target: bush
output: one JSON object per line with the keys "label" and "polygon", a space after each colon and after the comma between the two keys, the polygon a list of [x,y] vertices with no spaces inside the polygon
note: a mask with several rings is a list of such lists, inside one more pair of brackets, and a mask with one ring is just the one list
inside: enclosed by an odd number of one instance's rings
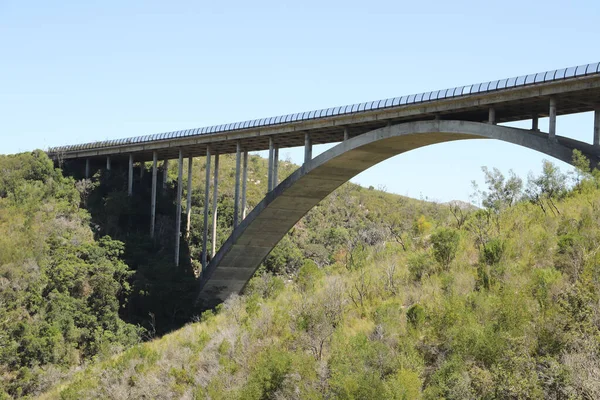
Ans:
{"label": "bush", "polygon": [[459,235],[455,230],[447,228],[442,228],[431,236],[431,240],[433,247],[433,253],[436,260],[444,269],[448,269],[450,264],[456,256],[460,239]]}

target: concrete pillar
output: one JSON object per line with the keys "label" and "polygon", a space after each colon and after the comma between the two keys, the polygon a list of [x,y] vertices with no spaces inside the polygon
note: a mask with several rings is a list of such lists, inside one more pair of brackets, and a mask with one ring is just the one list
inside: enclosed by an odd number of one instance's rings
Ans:
{"label": "concrete pillar", "polygon": [[183,154],[181,149],[179,149],[178,168],[178,182],[177,189],[176,212],[175,242],[175,265],[179,266],[180,249],[181,217],[181,205],[183,184],[182,180],[183,170]]}
{"label": "concrete pillar", "polygon": [[279,183],[278,178],[278,174],[279,154],[279,148],[277,145],[274,150],[273,163],[273,176],[272,189],[274,189],[278,184]]}
{"label": "concrete pillar", "polygon": [[193,157],[188,157],[188,175],[187,190],[186,215],[187,219],[186,224],[186,238],[189,238],[191,223],[191,217],[192,185],[192,177]]}
{"label": "concrete pillar", "polygon": [[434,118],[435,121],[439,121],[441,120],[441,116],[438,114],[436,114]]}
{"label": "concrete pillar", "polygon": [[532,131],[539,131],[539,118],[537,114],[533,114],[532,117]]}
{"label": "concrete pillar", "polygon": [[246,218],[247,201],[246,197],[247,189],[247,175],[248,155],[248,151],[244,151],[243,156],[242,179],[242,198],[241,203],[242,215],[241,219],[242,221]]}
{"label": "concrete pillar", "polygon": [[131,153],[129,156],[128,176],[128,195],[132,197],[133,189],[133,156]]}
{"label": "concrete pillar", "polygon": [[163,163],[163,177],[162,190],[163,194],[164,194],[167,188],[168,174],[168,170],[169,160],[167,159],[165,159]]}
{"label": "concrete pillar", "polygon": [[269,151],[268,172],[268,191],[269,193],[272,189],[272,183],[273,165],[274,145],[273,138],[269,136]]}
{"label": "concrete pillar", "polygon": [[491,107],[490,107],[488,111],[488,123],[494,125],[496,124],[496,115],[495,108]]}
{"label": "concrete pillar", "polygon": [[556,99],[554,98],[550,98],[549,113],[549,135],[550,139],[555,139],[556,135],[556,118],[557,114],[556,103]]}
{"label": "concrete pillar", "polygon": [[349,139],[349,132],[347,128],[345,128],[344,131],[344,141]]}
{"label": "concrete pillar", "polygon": [[241,156],[241,143],[238,141],[236,144],[236,161],[235,182],[234,205],[234,209],[233,224],[234,230],[238,226],[239,222],[239,218],[240,188],[240,178]]}
{"label": "concrete pillar", "polygon": [[208,257],[207,256],[208,225],[209,210],[210,190],[210,177],[211,157],[210,146],[207,146],[206,152],[205,181],[205,187],[204,210],[204,227],[203,232],[202,255],[202,272],[206,269]]}
{"label": "concrete pillar", "polygon": [[109,171],[111,170],[111,160],[110,156],[107,156],[106,161],[106,170]]}
{"label": "concrete pillar", "polygon": [[140,162],[140,179],[143,178],[145,170],[145,164],[144,162]]}
{"label": "concrete pillar", "polygon": [[88,157],[85,161],[85,179],[89,179],[90,177],[90,160]]}
{"label": "concrete pillar", "polygon": [[151,215],[150,234],[151,238],[154,238],[155,227],[156,205],[157,178],[157,163],[158,161],[157,156],[157,152],[153,151],[152,175],[151,203]]}
{"label": "concrete pillar", "polygon": [[593,145],[597,147],[600,146],[600,106],[595,107],[594,120],[594,134]]}
{"label": "concrete pillar", "polygon": [[[304,159],[304,163],[306,163],[312,160],[312,142],[309,133],[305,133],[305,144]],[[346,139],[346,134],[347,130],[345,130],[344,132],[344,136]]]}
{"label": "concrete pillar", "polygon": [[214,257],[216,253],[216,247],[217,225],[218,201],[218,185],[219,163],[219,154],[215,152],[215,164],[213,186],[213,191],[212,214],[212,228],[211,243],[212,247],[211,256]]}

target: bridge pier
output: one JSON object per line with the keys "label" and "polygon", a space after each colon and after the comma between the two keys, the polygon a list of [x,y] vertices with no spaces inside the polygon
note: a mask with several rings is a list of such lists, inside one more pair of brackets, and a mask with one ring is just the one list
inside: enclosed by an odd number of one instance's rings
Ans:
{"label": "bridge pier", "polygon": [[348,140],[349,138],[349,133],[348,128],[344,128],[344,141]]}
{"label": "bridge pier", "polygon": [[129,155],[128,175],[128,196],[132,197],[133,191],[133,153]]}
{"label": "bridge pier", "polygon": [[247,173],[248,155],[248,151],[244,151],[243,155],[242,178],[242,198],[241,203],[242,215],[241,220],[243,221],[245,219],[246,215],[247,201],[246,197],[247,187]]}
{"label": "bridge pier", "polygon": [[208,230],[208,226],[210,191],[210,178],[211,156],[210,146],[207,146],[206,150],[205,183],[204,213],[204,217],[202,252],[202,272],[204,271],[207,265],[207,250]]}
{"label": "bridge pier", "polygon": [[192,177],[193,157],[190,156],[188,159],[188,175],[187,188],[186,211],[186,215],[187,219],[186,224],[186,238],[189,238],[191,222],[191,212],[192,190]]}
{"label": "bridge pier", "polygon": [[90,159],[88,158],[86,158],[85,163],[85,179],[89,179],[90,175]]}
{"label": "bridge pier", "polygon": [[158,160],[157,151],[153,151],[152,175],[151,203],[151,215],[150,234],[150,238],[154,238],[155,227],[156,205],[157,178],[157,162]]}
{"label": "bridge pier", "polygon": [[271,185],[273,190],[278,184],[278,173],[279,153],[279,147],[275,146],[274,150],[273,165],[273,181]]}
{"label": "bridge pier", "polygon": [[145,169],[145,164],[144,162],[140,162],[139,169],[140,167],[140,179],[142,179],[144,175]]}
{"label": "bridge pier", "polygon": [[183,153],[181,149],[179,149],[178,168],[178,182],[177,189],[176,212],[176,217],[175,240],[175,266],[179,266],[180,250],[181,220],[181,206],[183,183],[182,184],[183,166]]}
{"label": "bridge pier", "polygon": [[107,156],[106,161],[106,170],[109,171],[111,170],[111,160],[110,156]]}
{"label": "bridge pier", "polygon": [[237,141],[236,146],[236,162],[235,181],[234,204],[233,227],[234,229],[238,226],[239,222],[239,214],[240,192],[240,178],[241,156],[241,145],[240,141]]}
{"label": "bridge pier", "polygon": [[600,144],[600,106],[595,107],[594,116],[594,134],[593,145],[599,148]]}
{"label": "bridge pier", "polygon": [[[305,144],[304,159],[304,163],[305,163],[309,162],[312,158],[312,144],[311,140],[310,135],[309,133],[305,133]],[[344,136],[346,140],[347,130],[347,129],[344,130]]]}
{"label": "bridge pier", "polygon": [[551,97],[549,103],[549,138],[553,140],[555,140],[556,136],[556,123],[557,111],[556,107],[557,107],[555,98]]}
{"label": "bridge pier", "polygon": [[532,131],[539,131],[539,118],[537,114],[533,114],[532,117]]}
{"label": "bridge pier", "polygon": [[169,160],[167,159],[166,158],[163,162],[163,175],[162,190],[163,196],[166,191],[167,187],[168,175],[168,170]]}
{"label": "bridge pier", "polygon": [[211,247],[212,245],[211,258],[216,254],[216,241],[217,229],[218,197],[218,185],[219,163],[219,153],[215,151],[215,165],[213,187],[213,192],[212,215],[212,224]]}
{"label": "bridge pier", "polygon": [[272,184],[273,165],[274,145],[273,139],[270,135],[269,140],[269,152],[268,169],[267,188],[269,193],[272,189],[271,183]]}
{"label": "bridge pier", "polygon": [[491,107],[490,107],[488,111],[488,123],[494,125],[496,124],[496,112],[495,108]]}

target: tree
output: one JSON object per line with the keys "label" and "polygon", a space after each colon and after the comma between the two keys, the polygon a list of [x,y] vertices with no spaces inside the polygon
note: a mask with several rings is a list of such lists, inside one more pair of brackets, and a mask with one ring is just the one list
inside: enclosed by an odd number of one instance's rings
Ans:
{"label": "tree", "polygon": [[556,165],[544,159],[542,172],[539,176],[529,175],[527,188],[525,192],[528,199],[533,203],[538,205],[545,214],[549,210],[554,214],[561,214],[556,204],[556,201],[565,197],[567,193],[567,178]]}

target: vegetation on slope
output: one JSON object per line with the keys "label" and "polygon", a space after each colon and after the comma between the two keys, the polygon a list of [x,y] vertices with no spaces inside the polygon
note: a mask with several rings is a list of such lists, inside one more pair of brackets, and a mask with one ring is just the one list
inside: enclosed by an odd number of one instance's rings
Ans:
{"label": "vegetation on slope", "polygon": [[[192,219],[190,239],[182,238],[182,267],[173,268],[176,164],[170,163],[168,187],[158,198],[156,240],[149,239],[149,192],[151,187],[149,165],[142,176],[136,170],[133,197],[127,197],[126,170],[114,162],[111,172],[98,170],[90,180],[65,178],[42,151],[32,153],[0,157],[0,323],[0,396],[20,397],[39,393],[81,365],[107,358],[143,340],[151,339],[185,325],[203,311],[194,307],[201,243],[204,178],[203,159],[196,159],[193,165]],[[287,278],[295,275],[306,259],[313,260],[320,268],[352,256],[350,249],[379,242],[395,235],[400,241],[405,236],[394,223],[387,224],[381,211],[392,205],[398,213],[436,214],[439,210],[433,205],[347,184],[316,208],[290,232],[265,262],[264,271]],[[218,247],[231,232],[233,206],[234,156],[221,156],[220,165]],[[252,155],[249,160],[248,202],[250,208],[260,201],[266,188],[266,160]],[[288,176],[297,166],[283,160],[280,164],[280,177]],[[82,165],[74,165],[66,167],[75,177],[81,177]]]}
{"label": "vegetation on slope", "polygon": [[[589,172],[589,164],[576,152],[577,175],[573,177],[575,185],[569,189],[566,176],[546,162],[540,176],[530,176],[526,188],[517,176],[504,177],[497,170],[485,170],[487,190],[475,192],[484,208],[475,210],[437,207],[434,213],[397,214],[393,202],[376,192],[385,207],[368,207],[356,199],[336,210],[331,201],[348,189],[348,185],[318,207],[303,223],[313,218],[323,225],[333,218],[354,223],[355,219],[345,214],[349,208],[367,215],[363,226],[348,228],[350,237],[343,246],[327,248],[341,236],[333,222],[328,228],[304,230],[300,224],[289,237],[304,237],[311,244],[311,235],[323,235],[331,240],[322,242],[328,256],[319,256],[320,251],[304,257],[292,283],[266,271],[254,279],[244,296],[231,298],[214,312],[204,312],[202,320],[149,343],[138,345],[115,357],[96,364],[47,394],[46,398],[80,399],[93,398],[300,399],[313,398],[388,399],[600,398],[599,345],[600,178]],[[359,196],[370,191],[357,189]],[[279,264],[285,269],[289,260]]]}
{"label": "vegetation on slope", "polygon": [[17,397],[52,385],[59,369],[65,369],[102,353],[111,354],[138,342],[139,329],[119,319],[120,300],[125,301],[129,292],[128,281],[132,273],[119,257],[123,252],[123,244],[105,236],[95,242],[89,224],[89,215],[79,208],[80,196],[72,179],[64,177],[42,151],[0,158],[0,399],[10,394]]}

